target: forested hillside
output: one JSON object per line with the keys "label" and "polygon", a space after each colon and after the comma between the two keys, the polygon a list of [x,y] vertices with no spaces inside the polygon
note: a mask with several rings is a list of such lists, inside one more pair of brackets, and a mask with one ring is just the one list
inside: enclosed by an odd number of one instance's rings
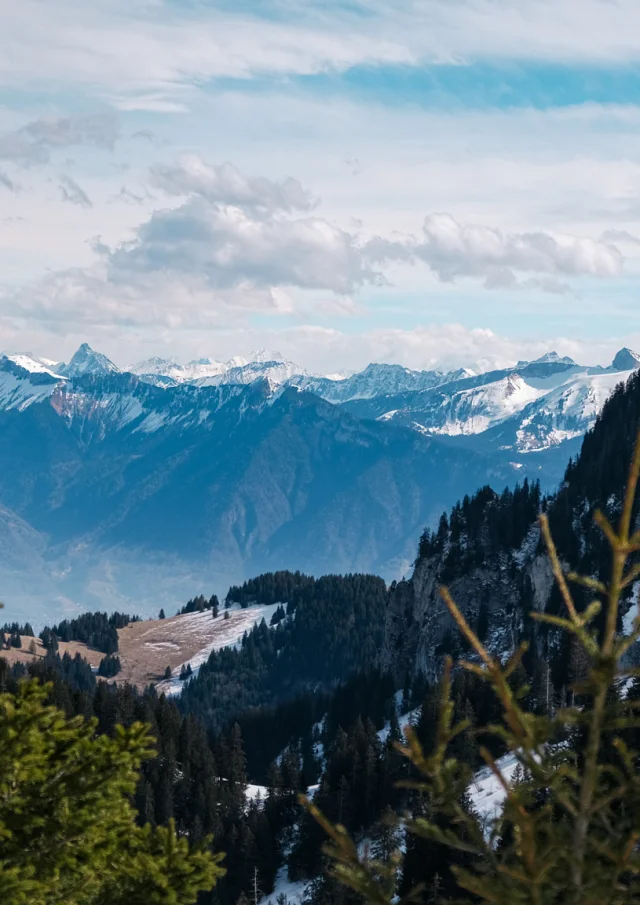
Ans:
{"label": "forested hillside", "polygon": [[186,685],[181,697],[181,708],[201,718],[208,725],[219,727],[231,717],[250,708],[273,704],[312,689],[317,693],[331,688],[352,674],[372,667],[376,661],[382,641],[388,594],[383,579],[368,575],[326,576],[316,580],[299,573],[280,572],[267,574],[230,589],[227,600],[241,603],[282,604],[282,610],[274,613],[275,624],[269,627],[264,621],[246,635],[238,649],[228,648],[213,652],[196,677]]}

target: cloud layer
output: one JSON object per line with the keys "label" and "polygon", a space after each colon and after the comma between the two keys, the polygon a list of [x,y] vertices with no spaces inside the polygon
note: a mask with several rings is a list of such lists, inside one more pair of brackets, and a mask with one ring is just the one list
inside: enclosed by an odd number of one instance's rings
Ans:
{"label": "cloud layer", "polygon": [[[292,177],[279,181],[246,175],[230,163],[214,165],[193,156],[184,161],[151,169],[150,179],[174,205],[158,208],[134,229],[132,238],[112,245],[98,239],[93,243],[97,257],[94,266],[57,272],[5,296],[5,309],[18,307],[24,317],[56,321],[70,317],[88,324],[155,324],[186,328],[242,320],[252,311],[278,315],[306,315],[317,303],[317,292],[332,293],[337,302],[332,314],[347,316],[355,311],[353,299],[364,288],[387,284],[386,268],[397,264],[425,265],[444,283],[471,279],[493,290],[521,288],[556,293],[571,291],[559,278],[620,276],[623,256],[613,243],[587,238],[555,237],[547,233],[505,233],[491,226],[461,223],[449,214],[428,214],[420,236],[368,237],[338,227],[311,210],[316,203],[311,193]],[[91,199],[75,180],[65,175],[59,184],[64,200],[82,208],[91,208]]]}
{"label": "cloud layer", "polygon": [[55,0],[55,15],[43,16],[39,0],[0,0],[0,14],[4,27],[0,42],[0,85],[82,84],[124,109],[146,109],[158,112],[183,109],[195,87],[215,78],[297,75],[344,71],[359,65],[420,65],[446,62],[463,65],[473,60],[589,62],[635,62],[640,51],[640,12],[634,0],[583,0],[579,4],[565,0],[401,0],[369,0],[362,10],[353,5],[312,0],[301,5],[297,0],[243,4],[241,11],[209,5],[115,0]]}
{"label": "cloud layer", "polygon": [[[540,327],[559,337],[632,331],[640,261],[640,79],[631,65],[640,54],[640,6],[630,0],[424,0],[367,0],[365,5],[326,0],[249,0],[240,4],[177,3],[172,0],[52,0],[50,16],[43,16],[41,0],[0,1],[0,86],[4,100],[0,110],[0,337],[17,329],[26,338],[84,328],[88,338],[118,332],[143,344],[164,336],[197,345],[230,328],[239,336],[249,329],[336,330],[339,340],[317,339],[324,355],[342,348],[342,368],[359,347],[380,358],[431,344],[423,324],[460,321],[466,331],[480,324],[494,329],[487,348],[501,335],[527,336]],[[534,81],[536,92],[518,92]]]}

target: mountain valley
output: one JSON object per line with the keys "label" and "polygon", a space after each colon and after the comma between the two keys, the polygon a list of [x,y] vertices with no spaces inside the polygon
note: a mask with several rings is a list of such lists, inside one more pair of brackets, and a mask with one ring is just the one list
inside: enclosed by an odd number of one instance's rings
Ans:
{"label": "mountain valley", "polygon": [[609,368],[586,368],[550,353],[542,360],[488,373],[420,371],[380,363],[343,379],[314,377],[269,350],[225,363],[206,359],[184,365],[154,359],[124,371],[84,343],[68,364],[21,355],[0,357],[0,543],[3,554],[0,570],[9,618],[27,608],[37,624],[89,609],[132,609],[145,615],[212,587],[220,593],[231,583],[277,567],[313,573],[364,571],[395,580],[409,573],[415,554],[415,538],[457,500],[486,483],[498,491],[528,477],[549,491],[557,485],[569,460],[615,386],[628,379],[640,357],[623,349]]}

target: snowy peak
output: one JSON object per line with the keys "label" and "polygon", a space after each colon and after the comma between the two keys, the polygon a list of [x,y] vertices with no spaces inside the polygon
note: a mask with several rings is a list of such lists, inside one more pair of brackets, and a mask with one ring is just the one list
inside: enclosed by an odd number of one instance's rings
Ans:
{"label": "snowy peak", "polygon": [[276,351],[263,348],[251,352],[249,359],[250,362],[262,363],[275,362],[285,363],[286,361],[285,357],[280,353]]}
{"label": "snowy peak", "polygon": [[532,363],[536,364],[543,363],[557,363],[571,365],[575,365],[576,363],[573,359],[568,356],[559,356],[557,352],[551,351],[536,359]]}
{"label": "snowy peak", "polygon": [[640,355],[627,347],[625,347],[618,351],[611,365],[611,369],[615,371],[620,371],[635,370],[640,367]]}
{"label": "snowy peak", "polygon": [[61,366],[59,370],[60,374],[66,377],[79,377],[87,374],[102,375],[119,373],[120,369],[109,359],[101,353],[95,351],[85,341],[78,349],[68,364]]}
{"label": "snowy peak", "polygon": [[560,364],[570,366],[576,366],[577,363],[569,356],[560,356],[556,351],[551,351],[532,361],[526,360],[519,360],[517,363],[516,368],[522,368],[532,364]]}
{"label": "snowy peak", "polygon": [[286,360],[280,353],[264,349],[252,353],[250,361],[237,355],[226,362],[206,357],[193,360],[184,365],[173,359],[151,358],[131,366],[126,370],[141,377],[146,382],[162,386],[174,386],[180,383],[188,383],[200,386],[212,386],[226,384],[244,385],[260,379],[266,378],[275,383],[282,384],[295,375],[305,375],[309,373],[294,363]]}
{"label": "snowy peak", "polygon": [[[294,363],[281,358],[277,359],[267,357],[263,360],[253,360],[241,365],[233,367],[225,367],[223,371],[217,374],[207,375],[202,378],[192,381],[199,386],[206,386],[228,384],[246,385],[262,379],[267,379],[271,385],[282,385],[293,377],[308,376],[308,372]],[[267,353],[269,356],[274,353]]]}
{"label": "snowy peak", "polygon": [[3,353],[0,358],[14,363],[15,365],[32,374],[47,374],[59,379],[61,379],[61,375],[56,370],[58,364],[48,359],[43,359],[27,354]]}
{"label": "snowy peak", "polygon": [[211,358],[205,357],[190,361],[185,365],[180,364],[174,359],[165,359],[158,357],[153,357],[126,368],[129,372],[138,375],[147,381],[161,385],[173,385],[177,383],[194,382],[203,378],[224,374],[228,368],[227,364]]}
{"label": "snowy peak", "polygon": [[156,356],[150,358],[128,366],[125,371],[141,376],[148,376],[153,375],[168,376],[170,371],[176,367],[180,367],[175,359],[167,359]]}

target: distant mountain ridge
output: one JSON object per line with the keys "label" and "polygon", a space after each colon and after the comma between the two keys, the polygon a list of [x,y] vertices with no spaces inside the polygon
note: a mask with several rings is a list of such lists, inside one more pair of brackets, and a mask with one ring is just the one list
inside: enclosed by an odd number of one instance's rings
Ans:
{"label": "distant mountain ridge", "polygon": [[[415,553],[415,538],[458,498],[489,482],[497,491],[527,476],[552,490],[615,385],[628,379],[633,370],[586,368],[552,355],[512,368],[487,373],[415,371],[397,365],[375,364],[341,380],[312,376],[272,351],[256,352],[249,361],[234,359],[222,364],[206,358],[183,366],[154,359],[125,371],[84,343],[67,364],[16,353],[0,357],[0,575],[9,617],[28,611],[31,618],[59,619],[84,607],[150,612],[210,589],[218,590],[260,572],[289,567],[315,574],[358,571],[378,573],[389,580],[407,573]],[[615,359],[626,366],[640,358],[623,349]]]}

